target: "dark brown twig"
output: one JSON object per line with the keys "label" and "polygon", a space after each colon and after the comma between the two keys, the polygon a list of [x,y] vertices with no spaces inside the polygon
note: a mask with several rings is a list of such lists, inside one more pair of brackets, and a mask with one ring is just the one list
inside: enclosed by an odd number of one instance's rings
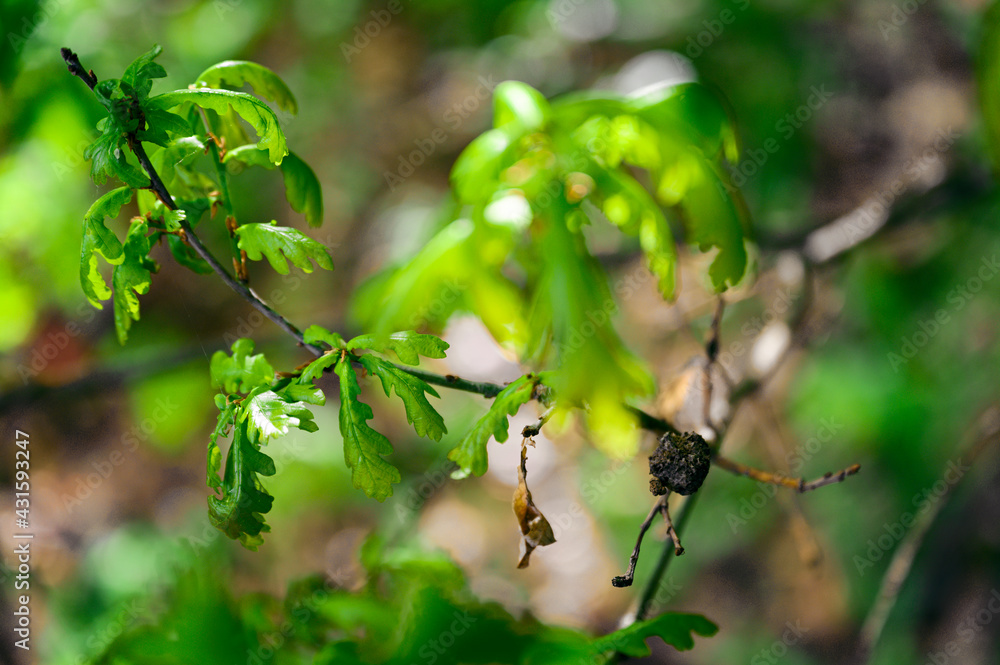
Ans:
{"label": "dark brown twig", "polygon": [[827,485],[843,482],[846,478],[857,473],[861,468],[860,464],[854,464],[836,473],[829,472],[817,479],[807,482],[802,478],[790,478],[783,475],[761,470],[737,462],[717,454],[713,459],[713,463],[717,466],[736,475],[747,477],[758,481],[792,489],[800,493],[811,491]]}
{"label": "dark brown twig", "polygon": [[642,542],[656,515],[661,512],[661,505],[667,501],[669,494],[668,492],[666,495],[659,497],[640,527],[638,538],[629,560],[629,565],[628,570],[625,575],[613,577],[612,585],[616,587],[630,587],[634,579],[634,574],[639,555]]}

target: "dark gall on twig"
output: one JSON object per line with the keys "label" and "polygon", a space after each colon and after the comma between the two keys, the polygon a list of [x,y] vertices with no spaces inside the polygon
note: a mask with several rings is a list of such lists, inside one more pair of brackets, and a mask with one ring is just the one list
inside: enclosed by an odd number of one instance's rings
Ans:
{"label": "dark gall on twig", "polygon": [[668,432],[660,439],[660,443],[649,459],[650,472],[653,477],[650,481],[650,492],[657,497],[672,492],[683,495],[690,495],[697,491],[703,483],[711,466],[711,450],[703,438],[696,433],[690,432],[678,434]]}

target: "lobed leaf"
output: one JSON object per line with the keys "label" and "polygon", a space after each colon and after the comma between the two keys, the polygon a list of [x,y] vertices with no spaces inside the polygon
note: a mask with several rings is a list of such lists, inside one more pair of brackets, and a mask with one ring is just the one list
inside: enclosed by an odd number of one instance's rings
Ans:
{"label": "lobed leaf", "polygon": [[104,219],[117,217],[122,207],[132,200],[132,190],[126,186],[110,191],[99,198],[90,208],[84,216],[80,271],[81,285],[90,303],[98,309],[102,309],[101,300],[106,300],[113,294],[97,268],[97,253],[114,266],[124,262],[124,248],[116,235],[105,226]]}
{"label": "lobed leaf", "polygon": [[521,406],[532,399],[538,379],[537,375],[527,374],[510,383],[506,388],[497,395],[488,411],[469,432],[458,446],[449,452],[448,458],[460,466],[452,475],[454,479],[466,478],[470,473],[481,477],[488,469],[487,443],[492,435],[500,444],[507,440],[509,424],[508,417],[516,414]]}
{"label": "lobed leaf", "polygon": [[315,261],[318,266],[327,270],[333,270],[333,261],[325,247],[317,241],[292,228],[277,226],[273,222],[269,224],[252,223],[239,226],[236,230],[239,248],[247,252],[248,259],[259,261],[264,255],[275,271],[281,274],[289,274],[289,269],[286,257],[297,267],[308,273],[313,271],[311,259]]}
{"label": "lobed leaf", "polygon": [[403,402],[408,422],[412,424],[417,435],[439,440],[447,431],[443,419],[426,398],[426,393],[438,398],[440,396],[431,386],[421,379],[409,374],[388,362],[369,353],[360,357],[360,363],[370,374],[380,379],[386,396],[391,396],[392,389]]}
{"label": "lobed leaf", "polygon": [[269,158],[272,163],[278,165],[288,152],[285,137],[274,113],[265,103],[254,97],[245,93],[214,89],[183,89],[159,95],[149,100],[149,108],[168,110],[186,102],[214,111],[224,116],[231,108],[252,126],[258,134],[259,140],[256,145],[260,149],[268,151]]}
{"label": "lobed leaf", "polygon": [[256,550],[263,541],[261,534],[270,530],[262,515],[270,511],[274,498],[266,492],[258,476],[272,476],[276,472],[273,460],[259,450],[259,446],[248,433],[248,422],[238,422],[233,430],[233,440],[228,452],[224,477],[218,487],[222,492],[222,496],[209,496],[209,520],[230,538],[237,539],[250,550]]}
{"label": "lobed leaf", "polygon": [[232,356],[218,350],[212,357],[210,365],[210,373],[213,386],[221,389],[226,393],[249,393],[259,386],[270,385],[274,377],[274,370],[262,354],[250,355],[254,348],[254,342],[246,338],[241,338],[232,344]]}
{"label": "lobed leaf", "polygon": [[115,267],[112,279],[114,295],[113,301],[115,326],[119,342],[125,344],[132,320],[139,320],[139,301],[137,295],[147,293],[151,284],[151,271],[157,271],[157,266],[148,256],[150,248],[150,239],[146,236],[147,226],[145,222],[131,225],[124,247],[124,261]]}
{"label": "lobed leaf", "polygon": [[652,619],[639,621],[603,637],[594,639],[590,647],[594,656],[610,652],[618,652],[630,657],[637,658],[649,656],[651,651],[644,641],[650,637],[658,637],[668,644],[680,651],[693,649],[694,643],[692,633],[709,638],[717,633],[718,627],[702,615],[679,613],[664,613]]}
{"label": "lobed leaf", "polygon": [[[280,165],[286,192],[286,197],[294,211],[305,215],[308,224],[313,227],[321,227],[323,215],[323,206],[321,186],[313,170],[300,158],[290,151]],[[268,159],[268,153],[249,144],[240,146],[226,152],[222,160],[224,164],[234,160],[250,166],[260,166],[273,170],[274,166]]]}
{"label": "lobed leaf", "polygon": [[164,67],[152,61],[162,53],[162,47],[154,45],[152,49],[139,57],[126,68],[121,80],[130,86],[140,101],[148,97],[152,84],[152,79],[167,77]]}
{"label": "lobed leaf", "polygon": [[372,408],[358,400],[360,389],[355,372],[347,360],[337,363],[335,370],[340,380],[340,393],[341,403],[339,417],[340,429],[343,439],[345,462],[352,471],[352,480],[354,487],[362,490],[369,496],[382,501],[392,495],[392,484],[401,482],[400,471],[381,456],[393,453],[393,447],[387,438],[367,425],[367,421],[373,417]]}
{"label": "lobed leaf", "polygon": [[297,103],[290,89],[278,75],[267,67],[254,62],[230,60],[216,64],[202,72],[197,78],[196,85],[212,88],[229,87],[238,88],[246,84],[252,85],[255,95],[274,102],[283,110],[293,114],[297,114]]}
{"label": "lobed leaf", "polygon": [[[247,421],[248,433],[263,446],[272,438],[287,434],[290,428],[296,428],[309,432],[317,431],[318,427],[313,420],[313,414],[307,409],[305,401],[296,401],[287,394],[280,394],[263,386],[259,386],[251,392],[241,404],[240,419]],[[314,401],[316,399],[312,394],[316,389],[303,387]],[[322,391],[318,397],[322,401]]]}
{"label": "lobed leaf", "polygon": [[450,345],[434,335],[422,334],[411,330],[392,333],[387,337],[368,334],[355,337],[348,342],[346,346],[347,350],[368,349],[382,353],[392,350],[404,364],[415,366],[419,364],[419,356],[424,356],[430,358],[444,358]]}

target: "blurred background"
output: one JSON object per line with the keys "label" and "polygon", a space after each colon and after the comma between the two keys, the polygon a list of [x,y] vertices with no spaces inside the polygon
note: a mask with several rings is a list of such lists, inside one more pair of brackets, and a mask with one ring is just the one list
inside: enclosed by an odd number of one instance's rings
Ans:
{"label": "blurred background", "polygon": [[[282,118],[290,147],[317,170],[326,204],[325,226],[309,233],[331,250],[335,272],[284,277],[252,265],[259,293],[283,292],[282,314],[303,328],[313,322],[347,335],[362,332],[351,314],[350,293],[379,271],[409,258],[446,219],[449,168],[464,145],[490,125],[490,89],[502,80],[521,79],[550,96],[589,88],[630,92],[658,82],[700,79],[729,99],[744,151],[733,171],[755,221],[757,277],[729,294],[721,331],[720,370],[750,393],[716,407],[730,425],[722,451],[735,460],[809,479],[860,462],[863,471],[844,483],[799,496],[713,469],[682,535],[687,554],[673,562],[654,598],[654,610],[701,612],[721,628],[686,653],[655,644],[652,661],[676,663],[850,663],[871,631],[881,632],[871,663],[997,663],[1000,650],[1000,479],[995,442],[1000,409],[1000,197],[990,165],[976,82],[987,3],[980,1],[613,0],[429,1],[218,0],[135,3],[118,0],[3,1],[0,17],[0,448],[3,600],[0,662],[28,662],[12,647],[14,430],[31,433],[32,607],[38,663],[73,664],[97,659],[116,638],[155,623],[179,571],[205,560],[236,600],[260,593],[283,596],[289,582],[316,573],[349,590],[364,583],[357,550],[370,533],[445,551],[465,572],[475,596],[548,622],[604,634],[620,626],[653,569],[664,535],[659,525],[647,540],[633,589],[612,589],[610,578],[622,573],[649,505],[647,454],[656,444],[651,434],[633,462],[609,461],[572,426],[530,451],[531,493],[554,527],[557,543],[534,553],[529,570],[516,570],[519,533],[510,508],[520,448],[490,443],[490,471],[481,479],[451,481],[447,452],[487,407],[480,397],[443,392],[440,406],[450,433],[439,443],[415,437],[400,409],[369,382],[362,387],[405,479],[383,505],[352,489],[337,428],[336,402],[315,410],[319,433],[294,432],[270,448],[279,471],[266,485],[276,498],[264,547],[255,554],[220,536],[206,518],[205,447],[215,420],[207,357],[239,336],[251,336],[276,367],[294,367],[306,356],[216,279],[180,269],[166,253],[125,348],[116,342],[111,311],[90,308],[79,286],[78,262],[82,215],[99,194],[82,155],[103,112],[88,90],[65,70],[58,48],[70,46],[99,78],[112,77],[157,42],[169,77],[154,84],[154,93],[187,86],[207,66],[228,58],[258,61],[283,76],[299,101],[300,115]],[[610,233],[590,241],[615,280],[641,276],[620,304],[619,331],[659,378],[660,394],[645,408],[691,429],[699,426],[695,384],[715,303],[703,282],[705,256],[682,251],[680,297],[672,304],[661,301],[636,248]],[[479,380],[510,381],[523,371],[474,318],[458,315],[442,331],[452,350],[430,369]],[[240,219],[307,228],[288,208],[277,173],[252,169],[231,180]],[[891,599],[883,631],[879,590],[893,557],[910,549],[914,558]],[[202,224],[202,238],[214,248],[227,246],[223,225]],[[515,432],[539,416],[530,404],[511,423]]]}

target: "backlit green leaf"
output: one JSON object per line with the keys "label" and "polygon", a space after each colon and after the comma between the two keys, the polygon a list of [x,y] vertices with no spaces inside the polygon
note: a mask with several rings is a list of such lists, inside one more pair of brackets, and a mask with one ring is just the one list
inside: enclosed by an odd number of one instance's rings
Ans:
{"label": "backlit green leaf", "polygon": [[359,336],[350,340],[347,345],[347,350],[364,349],[369,349],[383,353],[389,350],[393,351],[403,363],[413,366],[419,365],[419,356],[424,356],[430,358],[445,358],[445,352],[449,347],[448,343],[433,335],[417,333],[413,331],[403,331],[393,333],[387,337],[382,337],[368,334]]}
{"label": "backlit green leaf", "polygon": [[449,452],[448,458],[461,467],[452,474],[452,478],[464,478],[470,474],[482,476],[488,469],[487,445],[491,436],[501,443],[507,440],[509,424],[508,417],[516,414],[521,406],[532,399],[538,380],[536,375],[528,374],[515,380],[497,395],[488,411],[469,432],[458,446]]}
{"label": "backlit green leaf", "polygon": [[230,87],[238,88],[246,84],[252,85],[255,95],[274,102],[285,111],[296,114],[298,109],[296,101],[291,91],[281,78],[270,69],[254,62],[229,60],[219,63],[205,70],[197,78],[196,85],[212,88]]}
{"label": "backlit green leaf", "polygon": [[313,419],[313,415],[306,406],[305,402],[297,401],[288,401],[286,397],[264,387],[259,387],[248,395],[241,405],[240,419],[247,421],[248,433],[263,446],[272,438],[287,434],[290,428],[298,428],[311,433],[318,429]]}
{"label": "backlit green leaf", "polygon": [[308,273],[313,271],[311,259],[322,268],[333,271],[333,262],[327,250],[322,244],[293,228],[277,226],[273,222],[269,224],[253,223],[240,225],[236,230],[239,248],[246,251],[249,259],[257,261],[265,256],[275,271],[281,274],[288,274],[289,270],[286,257],[297,267]]}
{"label": "backlit green leaf", "polygon": [[254,342],[246,338],[241,338],[233,343],[231,356],[222,351],[218,351],[212,356],[210,370],[212,385],[228,393],[248,393],[258,386],[269,385],[274,378],[274,370],[262,354],[250,355],[254,348]]}
{"label": "backlit green leaf", "polygon": [[340,392],[341,402],[339,419],[344,448],[345,462],[352,471],[353,486],[362,490],[369,496],[381,501],[392,495],[392,484],[401,482],[400,471],[381,456],[393,453],[393,447],[387,438],[367,425],[367,421],[373,417],[371,407],[359,401],[360,389],[355,372],[347,360],[338,363],[335,370],[340,380]]}
{"label": "backlit green leaf", "polygon": [[666,643],[680,651],[689,650],[694,647],[693,633],[708,638],[718,633],[718,626],[699,614],[666,613],[649,620],[638,621],[622,629],[605,636],[594,639],[591,646],[594,655],[618,652],[630,657],[637,658],[649,656],[651,651],[644,641],[651,637],[659,637]]}
{"label": "backlit green leaf", "polygon": [[256,130],[259,138],[257,148],[268,151],[270,161],[275,164],[280,164],[288,151],[285,138],[274,112],[265,104],[251,95],[227,90],[209,89],[183,89],[152,97],[149,101],[150,108],[168,110],[186,102],[214,111],[221,115],[226,114],[231,107]]}
{"label": "backlit green leaf", "polygon": [[113,291],[114,318],[119,342],[124,344],[133,320],[139,320],[139,302],[137,294],[146,294],[151,284],[151,271],[157,270],[157,266],[148,256],[150,248],[150,240],[146,235],[147,225],[143,222],[131,225],[124,247],[124,261],[115,267],[112,279]]}
{"label": "backlit green leaf", "polygon": [[250,550],[256,550],[263,541],[261,534],[270,530],[264,520],[263,514],[270,512],[274,498],[266,492],[258,476],[272,476],[276,472],[273,459],[259,451],[259,444],[251,440],[246,420],[237,423],[233,430],[233,438],[226,461],[225,473],[219,488],[222,492],[222,496],[210,496],[208,500],[210,521],[230,538],[237,539]]}
{"label": "backlit green leaf", "polygon": [[84,217],[80,272],[81,285],[91,304],[98,309],[103,308],[99,301],[108,299],[113,294],[97,268],[97,253],[114,266],[124,262],[124,248],[116,235],[105,226],[104,219],[117,217],[122,207],[131,201],[132,191],[127,187],[121,187],[105,194],[92,205]]}
{"label": "backlit green leaf", "polygon": [[439,398],[438,393],[426,382],[400,369],[388,362],[371,354],[366,354],[360,357],[360,362],[370,374],[379,378],[387,396],[391,396],[391,390],[395,389],[397,396],[403,401],[408,422],[412,424],[417,435],[439,440],[447,431],[443,419],[426,398],[426,393]]}

